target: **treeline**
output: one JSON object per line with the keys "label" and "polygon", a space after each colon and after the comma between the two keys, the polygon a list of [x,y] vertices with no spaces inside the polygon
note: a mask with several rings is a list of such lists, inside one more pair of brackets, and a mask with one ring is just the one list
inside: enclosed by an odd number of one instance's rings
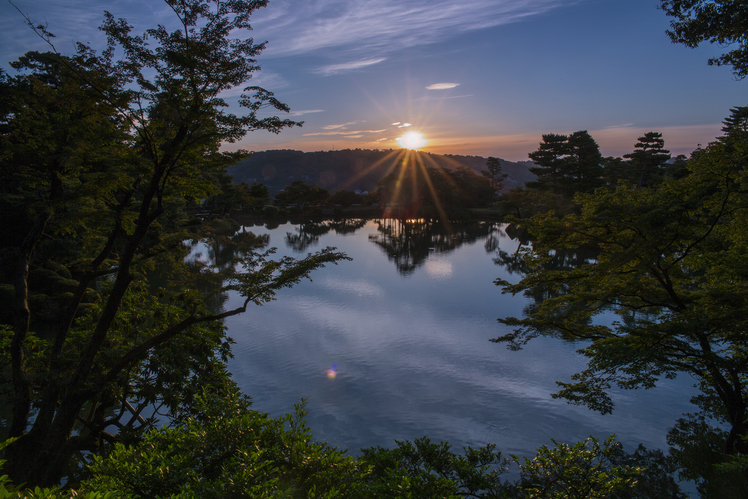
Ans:
{"label": "treeline", "polygon": [[[523,218],[549,211],[560,215],[572,212],[577,208],[573,197],[578,194],[591,193],[600,188],[614,190],[626,184],[640,189],[658,186],[667,179],[677,179],[686,175],[686,156],[672,158],[669,151],[664,147],[665,143],[661,133],[649,132],[638,138],[633,151],[621,157],[603,157],[595,140],[587,131],[578,131],[568,135],[560,134],[544,134],[537,150],[529,154],[535,165],[529,169],[537,177],[523,186],[503,191],[496,203],[503,214]],[[501,168],[495,167],[496,175],[501,175]]]}
{"label": "treeline", "polygon": [[[549,210],[561,215],[574,210],[573,197],[579,193],[589,193],[601,187],[614,190],[621,183],[643,188],[658,185],[667,178],[676,179],[686,174],[686,156],[672,158],[660,133],[649,132],[639,138],[632,152],[621,157],[603,157],[597,143],[586,130],[567,134],[544,134],[538,149],[528,154],[532,162],[514,163],[492,157],[442,156],[410,151],[386,151],[352,150],[311,153],[295,151],[270,151],[253,155],[242,164],[227,169],[232,177],[222,174],[220,181],[223,192],[207,201],[205,207],[225,214],[237,209],[261,210],[269,202],[287,211],[289,207],[299,212],[314,206],[347,207],[354,205],[379,205],[381,216],[454,220],[468,217],[477,209],[492,209],[495,215],[525,218]],[[313,182],[314,177],[340,180],[337,185],[367,185],[369,190],[327,189],[324,181]],[[299,178],[288,173],[306,171],[306,165],[317,162],[327,168],[329,175],[316,175],[313,169]],[[257,170],[261,164],[264,172],[275,172],[273,177],[247,178],[242,176]],[[361,172],[345,166],[366,164],[363,159],[378,162]],[[283,185],[282,189],[273,191],[273,179]],[[274,214],[273,210],[264,210],[266,215]],[[249,165],[256,155],[254,166]],[[242,178],[252,182],[251,187]]]}
{"label": "treeline", "polygon": [[[272,195],[298,180],[313,184],[333,193],[342,189],[353,191],[374,191],[380,179],[389,174],[403,154],[402,150],[384,150],[346,149],[346,150],[306,152],[291,150],[275,150],[256,152],[227,170],[235,182],[251,184],[257,182],[267,185]],[[431,167],[454,169],[460,166],[467,167],[478,173],[485,168],[486,158],[476,156],[442,155],[427,153],[420,153],[425,164]],[[506,185],[515,187],[535,178],[527,169],[533,165],[529,162],[516,163],[505,161],[504,171],[510,175]]]}

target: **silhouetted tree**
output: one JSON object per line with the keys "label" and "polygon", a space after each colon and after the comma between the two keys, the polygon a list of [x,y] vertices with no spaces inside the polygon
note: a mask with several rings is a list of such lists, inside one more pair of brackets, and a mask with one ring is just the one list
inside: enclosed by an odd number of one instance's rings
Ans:
{"label": "silhouetted tree", "polygon": [[735,77],[741,79],[748,76],[748,10],[748,4],[743,0],[661,0],[661,8],[674,19],[670,24],[672,29],[666,32],[674,43],[681,43],[693,49],[705,41],[725,47],[736,44],[737,47],[720,56],[708,59],[709,65],[727,65],[732,66]]}
{"label": "silhouetted tree", "polygon": [[649,187],[661,182],[666,172],[665,164],[671,157],[668,150],[664,149],[664,141],[661,133],[653,132],[648,132],[643,136],[638,138],[634,152],[624,155],[624,158],[630,159],[629,166],[629,180],[640,188],[645,187]]}

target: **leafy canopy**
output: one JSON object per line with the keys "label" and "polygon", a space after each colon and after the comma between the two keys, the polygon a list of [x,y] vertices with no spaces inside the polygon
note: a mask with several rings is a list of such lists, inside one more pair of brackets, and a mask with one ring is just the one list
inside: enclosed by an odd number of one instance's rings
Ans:
{"label": "leafy canopy", "polygon": [[[660,377],[673,377],[680,373],[690,373],[704,393],[715,397],[714,414],[724,418],[729,428],[724,443],[724,453],[748,453],[744,438],[748,435],[748,389],[748,344],[745,338],[748,279],[744,263],[748,255],[748,205],[745,194],[748,187],[748,135],[739,127],[729,127],[728,135],[691,155],[685,178],[664,180],[659,186],[640,190],[624,184],[614,191],[602,189],[575,197],[582,211],[560,218],[550,214],[537,216],[523,225],[534,237],[532,247],[525,248],[524,257],[528,272],[518,284],[496,281],[506,292],[526,294],[535,299],[523,316],[498,319],[513,330],[495,340],[517,349],[541,334],[583,343],[579,351],[589,359],[587,369],[560,384],[559,396],[607,414],[614,408],[610,390],[615,386],[625,389],[654,387]],[[553,266],[558,254],[586,254],[575,266]]]}
{"label": "leafy canopy", "polygon": [[[259,68],[255,58],[265,47],[246,37],[251,12],[266,5],[265,1],[166,0],[173,14],[174,29],[162,24],[137,36],[127,22],[106,13],[102,27],[109,44],[101,54],[80,43],[74,55],[28,53],[12,65],[18,74],[0,76],[0,196],[3,238],[0,271],[3,360],[11,368],[3,372],[2,389],[12,402],[6,468],[14,482],[45,485],[58,483],[62,476],[74,481],[87,454],[101,452],[115,442],[137,440],[152,423],[141,415],[147,405],[179,422],[195,411],[195,397],[203,385],[223,395],[235,389],[225,365],[231,349],[221,320],[273,299],[278,289],[294,285],[316,269],[346,257],[330,248],[297,261],[290,258],[274,260],[263,239],[241,232],[226,219],[208,222],[197,217],[201,201],[222,192],[222,170],[248,154],[244,151],[224,152],[221,144],[234,142],[253,130],[276,132],[301,123],[273,116],[260,117],[261,109],[288,110],[271,92],[256,86],[245,87],[239,102],[244,114],[230,113],[221,92],[245,85]],[[220,250],[214,264],[188,257],[198,242]],[[227,291],[237,292],[243,299],[231,309],[223,308]],[[52,39],[45,27],[31,25],[44,39]]]}
{"label": "leafy canopy", "polygon": [[734,76],[740,80],[748,76],[748,6],[744,0],[661,0],[661,7],[666,14],[674,18],[670,24],[672,29],[666,32],[674,43],[680,43],[693,49],[703,42],[716,43],[723,47],[737,46],[720,56],[708,59],[709,65],[732,66]]}

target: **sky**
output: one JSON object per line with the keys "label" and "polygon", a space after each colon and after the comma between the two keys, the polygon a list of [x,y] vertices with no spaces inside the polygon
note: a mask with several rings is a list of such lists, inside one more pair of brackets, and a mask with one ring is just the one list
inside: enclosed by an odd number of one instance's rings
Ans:
{"label": "sky", "polygon": [[[725,48],[707,44],[694,50],[671,43],[665,32],[670,21],[655,0],[367,0],[274,0],[251,16],[254,42],[269,42],[257,60],[263,69],[249,82],[266,88],[291,107],[290,117],[305,124],[277,135],[262,131],[253,132],[234,146],[250,150],[289,149],[308,151],[361,148],[398,149],[398,138],[408,131],[418,131],[427,142],[420,149],[434,153],[493,156],[512,161],[528,160],[527,154],[537,148],[543,133],[569,133],[585,129],[596,139],[604,156],[619,156],[632,151],[638,137],[649,131],[661,132],[672,154],[686,154],[720,136],[721,122],[734,106],[748,105],[748,80],[736,81],[728,67],[707,66],[708,58],[721,54]],[[173,13],[157,0],[12,0],[36,23],[47,23],[59,52],[72,54],[76,40],[101,48],[106,40],[98,30],[105,10],[128,20],[138,30],[174,22]],[[12,4],[0,1],[0,67],[9,71],[8,63],[29,50],[47,50],[45,43],[33,34]]]}

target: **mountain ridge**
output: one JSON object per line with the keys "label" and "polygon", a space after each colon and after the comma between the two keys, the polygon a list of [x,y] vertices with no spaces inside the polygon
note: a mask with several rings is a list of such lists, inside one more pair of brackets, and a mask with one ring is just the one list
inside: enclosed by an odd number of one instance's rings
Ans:
{"label": "mountain ridge", "polygon": [[[302,180],[308,183],[318,185],[331,192],[342,189],[366,191],[372,191],[377,187],[377,182],[393,168],[398,160],[406,150],[350,149],[327,151],[306,152],[289,149],[281,149],[255,152],[250,157],[227,169],[235,183],[245,182],[249,184],[259,182],[267,185],[272,194],[283,189],[295,180]],[[476,156],[419,152],[419,156],[426,166],[436,166],[453,169],[463,165],[479,174],[486,168],[486,157]],[[507,188],[522,186],[525,182],[534,180],[535,176],[528,169],[535,164],[530,161],[513,162],[502,160],[502,170],[509,175],[506,182]]]}

